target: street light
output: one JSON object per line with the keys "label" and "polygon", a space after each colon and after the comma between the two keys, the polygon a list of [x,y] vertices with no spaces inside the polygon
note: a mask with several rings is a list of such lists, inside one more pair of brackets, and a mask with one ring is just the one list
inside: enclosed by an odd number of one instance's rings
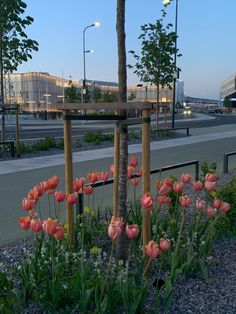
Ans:
{"label": "street light", "polygon": [[[176,33],[175,42],[175,52],[174,57],[175,73],[173,83],[173,97],[172,114],[172,128],[176,127],[175,126],[175,111],[176,93],[176,81],[178,77],[177,70],[176,72],[177,51],[176,53],[177,47],[177,35],[178,17],[178,0],[174,0],[176,1],[175,16],[175,35]],[[172,0],[163,0],[163,4],[164,6],[168,6]]]}
{"label": "street light", "polygon": [[[84,92],[85,94],[86,92],[86,68],[85,57],[86,53],[89,53],[94,51],[92,50],[86,50],[85,45],[85,31],[89,28],[94,27],[98,27],[100,26],[100,22],[94,22],[94,23],[85,27],[83,31],[83,64],[84,72],[83,87],[83,91],[82,96]],[[85,88],[85,93],[84,91]]]}

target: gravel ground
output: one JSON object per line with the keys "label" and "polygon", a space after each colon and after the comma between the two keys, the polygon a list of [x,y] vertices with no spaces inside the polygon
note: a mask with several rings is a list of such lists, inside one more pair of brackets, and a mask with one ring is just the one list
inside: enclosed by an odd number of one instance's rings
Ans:
{"label": "gravel ground", "polygon": [[[226,237],[223,239],[218,239],[215,243],[211,258],[209,270],[209,278],[207,282],[199,276],[195,275],[190,276],[187,280],[180,278],[175,286],[173,293],[173,298],[172,303],[168,311],[162,312],[164,314],[186,314],[190,313],[199,314],[232,314],[236,313],[236,238],[230,237]],[[24,241],[21,241],[1,247],[0,254],[0,270],[6,270],[8,265],[12,266],[16,263],[20,263],[24,255],[23,251]],[[236,176],[236,170],[226,175],[221,175],[217,185],[223,186],[234,176]],[[28,308],[23,314],[30,314],[34,313],[41,314],[48,314],[36,305],[32,304]],[[31,246],[31,242],[27,245]]]}

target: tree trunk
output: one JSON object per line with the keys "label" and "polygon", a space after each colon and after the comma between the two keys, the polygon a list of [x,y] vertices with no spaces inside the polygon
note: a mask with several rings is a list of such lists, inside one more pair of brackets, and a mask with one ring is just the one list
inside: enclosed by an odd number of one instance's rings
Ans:
{"label": "tree trunk", "polygon": [[2,101],[1,107],[2,111],[2,115],[1,132],[1,141],[4,141],[5,137],[5,118],[4,101],[4,78],[3,71],[4,73],[3,66],[3,58],[2,43],[2,39],[3,35],[1,31],[0,36],[0,81],[1,81],[0,85],[0,89]]}
{"label": "tree trunk", "polygon": [[[118,57],[118,72],[119,90],[118,101],[121,103],[127,103],[127,68],[126,64],[125,29],[125,0],[117,0],[117,16],[116,27],[117,35]],[[122,126],[120,129],[120,154],[119,177],[119,188],[118,211],[118,217],[123,217],[125,221],[127,214],[127,171],[128,149],[128,131],[127,126]],[[127,258],[125,231],[124,229],[122,236],[118,239],[116,244],[117,252],[117,258],[124,260]],[[126,109],[119,112],[125,115],[127,114]]]}
{"label": "tree trunk", "polygon": [[159,112],[160,108],[159,107],[160,91],[159,82],[157,85],[157,98],[156,113],[156,134],[157,132],[157,131],[159,127]]}

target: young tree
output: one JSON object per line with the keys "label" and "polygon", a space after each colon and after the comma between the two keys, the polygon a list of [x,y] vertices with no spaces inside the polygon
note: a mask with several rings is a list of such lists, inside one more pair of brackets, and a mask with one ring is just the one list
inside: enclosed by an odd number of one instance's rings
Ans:
{"label": "young tree", "polygon": [[[125,36],[126,38],[125,29],[125,0],[117,0],[117,15],[116,26],[117,36],[118,58],[118,76],[119,86],[118,101],[121,103],[127,103],[127,76],[126,55]],[[127,126],[122,126],[120,129],[120,154],[119,177],[119,187],[118,210],[118,217],[122,217],[126,218],[127,214],[127,171],[128,149],[128,133]],[[121,238],[117,239],[117,257],[124,260],[127,258],[127,254],[125,237],[124,232]],[[120,110],[120,114],[125,115],[127,114],[127,110]]]}
{"label": "young tree", "polygon": [[65,101],[68,102],[74,103],[75,102],[80,102],[81,100],[81,96],[77,89],[72,82],[68,84],[70,85],[69,86],[65,88]]}
{"label": "young tree", "polygon": [[1,0],[0,3],[0,78],[1,84],[0,88],[2,100],[2,121],[1,140],[4,141],[5,125],[5,115],[4,108],[5,110],[4,93],[4,73],[16,71],[20,63],[26,62],[30,58],[32,58],[31,53],[38,50],[38,43],[34,40],[28,38],[25,32],[26,27],[30,25],[33,21],[33,18],[29,16],[23,17],[22,16],[24,13],[27,6],[25,2],[21,0]]}
{"label": "young tree", "polygon": [[223,105],[225,108],[231,108],[231,103],[230,98],[231,97],[227,96],[224,98]]}
{"label": "young tree", "polygon": [[[163,10],[163,14],[161,19],[157,20],[155,24],[151,24],[151,23],[141,26],[141,30],[142,32],[139,38],[142,42],[141,43],[141,54],[140,56],[133,51],[129,51],[133,56],[136,60],[136,64],[127,66],[130,68],[134,68],[134,73],[139,77],[141,81],[153,83],[157,88],[157,98],[156,121],[156,129],[158,126],[158,116],[160,97],[160,86],[166,86],[170,88],[176,74],[180,69],[175,66],[174,57],[175,53],[178,53],[179,50],[175,48],[176,32],[170,31],[172,24],[163,25],[163,18],[166,14]],[[181,56],[179,53],[177,56]]]}

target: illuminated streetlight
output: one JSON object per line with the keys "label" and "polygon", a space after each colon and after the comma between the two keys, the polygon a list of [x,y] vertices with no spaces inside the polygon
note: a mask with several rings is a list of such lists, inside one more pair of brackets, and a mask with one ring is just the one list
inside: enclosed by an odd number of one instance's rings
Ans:
{"label": "illuminated streetlight", "polygon": [[[177,47],[177,35],[178,17],[178,0],[174,0],[176,1],[175,16],[175,35],[176,33],[175,41],[175,51],[174,58],[175,72],[176,72],[174,76],[173,81],[173,97],[172,114],[172,128],[176,127],[175,126],[175,111],[176,93],[176,81],[178,77],[177,71],[176,71],[177,51],[176,53]],[[163,0],[163,4],[164,6],[168,6],[172,0]]]}
{"label": "illuminated streetlight", "polygon": [[83,31],[83,60],[84,74],[83,85],[83,89],[85,89],[85,93],[84,90],[82,94],[86,93],[86,66],[85,57],[86,53],[89,53],[94,51],[92,50],[86,50],[85,45],[85,32],[88,28],[95,27],[96,27],[96,28],[100,26],[100,22],[97,21],[92,24],[85,27]]}

